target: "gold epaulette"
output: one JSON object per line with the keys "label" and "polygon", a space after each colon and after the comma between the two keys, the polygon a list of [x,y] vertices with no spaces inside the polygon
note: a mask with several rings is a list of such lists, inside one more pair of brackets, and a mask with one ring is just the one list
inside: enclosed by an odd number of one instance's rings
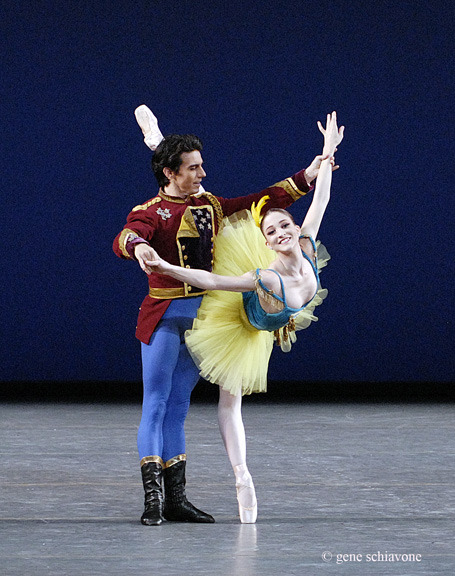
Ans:
{"label": "gold epaulette", "polygon": [[138,205],[133,208],[132,211],[133,212],[141,210],[145,210],[151,206],[152,205],[158,202],[161,202],[161,198],[158,196],[147,202],[141,205]]}

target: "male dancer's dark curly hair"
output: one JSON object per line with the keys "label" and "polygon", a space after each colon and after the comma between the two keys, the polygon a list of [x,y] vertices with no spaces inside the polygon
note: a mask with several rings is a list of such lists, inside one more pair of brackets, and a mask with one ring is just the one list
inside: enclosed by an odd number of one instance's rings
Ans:
{"label": "male dancer's dark curly hair", "polygon": [[174,172],[178,172],[182,162],[181,154],[185,152],[202,151],[202,142],[197,136],[190,134],[179,135],[172,134],[165,137],[157,147],[152,158],[152,169],[156,179],[160,188],[164,188],[171,181],[163,174],[163,169],[167,167]]}

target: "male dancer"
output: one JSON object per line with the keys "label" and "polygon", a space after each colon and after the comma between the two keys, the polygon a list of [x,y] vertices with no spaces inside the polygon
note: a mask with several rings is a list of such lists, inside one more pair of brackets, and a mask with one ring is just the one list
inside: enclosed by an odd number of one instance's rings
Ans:
{"label": "male dancer", "polygon": [[[252,202],[258,202],[265,194],[270,197],[269,206],[285,208],[309,191],[313,180],[317,176],[320,160],[315,159],[308,168],[258,193],[232,199],[217,197],[203,190],[200,183],[206,174],[202,166],[202,142],[194,135],[171,135],[163,139],[154,116],[146,106],[140,106],[136,111],[136,118],[143,131],[146,144],[155,151],[152,161],[152,167],[159,186],[158,195],[133,209],[128,216],[126,225],[114,240],[113,249],[120,258],[135,259],[148,276],[149,291],[140,308],[136,336],[141,342],[144,390],[141,422],[138,433],[138,446],[145,497],[145,509],[140,521],[145,525],[159,525],[163,520],[189,522],[214,522],[213,517],[193,506],[187,499],[185,493],[185,469],[186,463],[184,425],[189,406],[191,393],[198,380],[198,371],[185,347],[184,334],[192,325],[204,291],[164,275],[153,273],[145,261],[154,259],[151,247],[173,264],[188,268],[201,268],[210,271],[212,266],[213,243],[223,217],[251,207]],[[165,485],[163,499],[162,479]]]}

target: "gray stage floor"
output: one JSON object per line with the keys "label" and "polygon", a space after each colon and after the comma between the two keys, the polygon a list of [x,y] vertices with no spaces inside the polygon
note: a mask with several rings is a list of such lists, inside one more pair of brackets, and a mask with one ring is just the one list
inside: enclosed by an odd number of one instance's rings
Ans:
{"label": "gray stage floor", "polygon": [[214,404],[193,404],[187,420],[188,492],[191,502],[216,516],[215,525],[192,525],[166,523],[159,527],[144,527],[139,523],[143,497],[135,440],[140,411],[139,404],[4,404],[0,409],[1,492],[0,527],[0,572],[3,576],[122,575],[141,574],[275,576],[329,574],[431,575],[455,573],[455,485],[454,404],[262,404],[247,402],[244,409],[248,438],[249,464],[255,481],[260,508],[257,525],[241,525],[238,520],[233,476],[219,436]]}

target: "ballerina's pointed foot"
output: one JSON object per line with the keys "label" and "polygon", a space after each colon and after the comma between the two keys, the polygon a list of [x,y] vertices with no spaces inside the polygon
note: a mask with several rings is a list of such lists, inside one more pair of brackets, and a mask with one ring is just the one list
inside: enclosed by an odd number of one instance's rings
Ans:
{"label": "ballerina's pointed foot", "polygon": [[158,122],[156,117],[150,109],[145,105],[140,105],[134,112],[138,124],[141,129],[144,136],[144,140],[146,144],[150,149],[155,150],[156,148],[163,138],[163,136],[158,126]]}
{"label": "ballerina's pointed foot", "polygon": [[158,124],[156,116],[152,112],[146,105],[141,105],[135,109],[134,113],[138,124],[143,132],[144,136],[153,130],[158,128]]}
{"label": "ballerina's pointed foot", "polygon": [[245,465],[239,465],[234,468],[236,479],[236,483],[237,497],[239,509],[240,520],[242,524],[252,524],[256,523],[257,517],[257,500],[253,481],[251,475]]}

